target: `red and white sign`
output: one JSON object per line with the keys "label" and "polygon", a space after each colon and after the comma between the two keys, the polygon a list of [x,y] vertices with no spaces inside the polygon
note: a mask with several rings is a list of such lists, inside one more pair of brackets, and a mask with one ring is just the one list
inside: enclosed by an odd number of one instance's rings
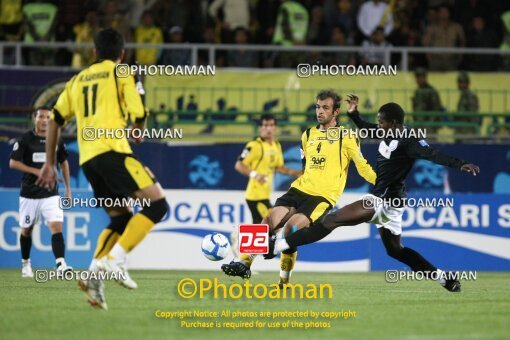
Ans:
{"label": "red and white sign", "polygon": [[239,254],[267,254],[269,251],[269,226],[266,224],[241,224],[239,227],[238,239],[239,249]]}

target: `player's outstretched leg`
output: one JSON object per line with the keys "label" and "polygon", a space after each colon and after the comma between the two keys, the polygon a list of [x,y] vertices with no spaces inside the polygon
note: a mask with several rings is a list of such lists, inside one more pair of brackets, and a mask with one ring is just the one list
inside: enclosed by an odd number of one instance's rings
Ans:
{"label": "player's outstretched leg", "polygon": [[388,255],[393,258],[409,266],[413,271],[425,273],[428,277],[435,278],[446,290],[453,292],[461,292],[461,285],[459,281],[455,279],[448,278],[448,275],[441,270],[435,267],[417,252],[410,248],[404,247],[401,243],[401,235],[393,235],[390,230],[383,227],[378,229],[378,230]]}
{"label": "player's outstretched leg", "polygon": [[30,252],[32,244],[32,233],[33,227],[22,227],[20,235],[20,242],[22,261],[22,278],[33,278],[34,274],[31,266],[30,257]]}
{"label": "player's outstretched leg", "polygon": [[145,237],[153,227],[157,223],[164,217],[167,212],[169,207],[164,196],[164,193],[160,185],[156,183],[138,191],[133,195],[140,199],[150,199],[150,206],[146,207],[141,211],[133,216],[129,221],[124,232],[107,256],[104,257],[96,263],[99,269],[109,272],[116,273],[117,282],[126,288],[133,289],[137,288],[137,284],[131,279],[127,270],[127,254],[133,250]]}
{"label": "player's outstretched leg", "polygon": [[89,304],[95,308],[99,308],[104,310],[108,309],[106,301],[104,294],[104,281],[94,278],[90,278],[89,280],[79,280],[78,284],[81,290],[87,295]]}
{"label": "player's outstretched leg", "polygon": [[290,248],[312,243],[316,242],[324,238],[332,232],[335,228],[343,226],[355,225],[370,221],[374,214],[374,210],[365,208],[362,199],[344,207],[331,214],[327,215],[323,218],[307,228],[303,228],[287,236],[283,239],[280,239],[275,242],[270,240],[270,250],[268,254],[264,255],[265,260],[266,259],[274,258],[277,254]]}

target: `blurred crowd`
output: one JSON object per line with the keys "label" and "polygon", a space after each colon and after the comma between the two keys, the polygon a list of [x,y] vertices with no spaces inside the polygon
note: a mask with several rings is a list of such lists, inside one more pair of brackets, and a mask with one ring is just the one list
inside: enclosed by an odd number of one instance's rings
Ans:
{"label": "blurred crowd", "polygon": [[[123,34],[127,42],[146,43],[160,43],[255,44],[335,46],[362,46],[361,52],[309,53],[276,53],[268,51],[254,51],[242,49],[217,51],[214,62],[215,66],[244,67],[293,67],[299,63],[377,65],[385,63],[384,54],[369,48],[374,46],[447,47],[496,48],[510,51],[510,1],[488,0],[367,0],[205,0],[31,0],[0,0],[0,40],[10,41],[43,42],[59,41],[92,42],[94,34],[102,28],[114,27]],[[461,69],[479,71],[510,70],[510,58],[504,55],[460,54],[424,54],[410,53],[409,66],[412,70],[421,67],[436,71]],[[30,65],[68,65],[83,67],[93,62],[92,49],[44,49],[24,48],[23,53],[24,63]],[[145,64],[186,65],[191,63],[191,51],[186,49],[174,50],[139,48],[126,54],[126,62]],[[201,64],[210,63],[208,50],[200,50],[197,61]],[[4,51],[4,63],[13,63],[13,50]],[[399,63],[400,54],[391,54],[391,64]]]}

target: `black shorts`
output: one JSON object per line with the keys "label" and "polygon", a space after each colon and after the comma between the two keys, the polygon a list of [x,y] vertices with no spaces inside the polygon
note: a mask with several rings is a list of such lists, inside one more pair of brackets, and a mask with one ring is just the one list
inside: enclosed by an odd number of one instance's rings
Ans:
{"label": "black shorts", "polygon": [[309,220],[313,223],[326,214],[332,209],[332,206],[326,198],[319,196],[313,196],[305,193],[295,188],[291,187],[288,192],[276,200],[275,207],[280,206],[294,207],[297,210],[296,213],[300,213],[308,217]]}
{"label": "black shorts", "polygon": [[111,151],[99,155],[86,162],[82,166],[85,175],[93,189],[95,198],[120,198],[127,197],[136,191],[148,187],[157,182],[151,171],[140,162],[131,154],[124,154]]}
{"label": "black shorts", "polygon": [[269,211],[272,207],[270,201],[266,199],[267,200],[246,200],[246,201],[251,213],[253,222],[255,224],[259,224],[263,221],[261,220],[268,215]]}

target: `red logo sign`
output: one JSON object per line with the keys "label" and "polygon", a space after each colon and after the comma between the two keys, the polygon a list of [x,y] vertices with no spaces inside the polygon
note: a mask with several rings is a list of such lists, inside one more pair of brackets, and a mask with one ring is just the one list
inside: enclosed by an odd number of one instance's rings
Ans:
{"label": "red logo sign", "polygon": [[243,224],[239,226],[238,240],[239,248],[239,253],[244,254],[267,254],[269,251],[269,226],[266,224]]}

